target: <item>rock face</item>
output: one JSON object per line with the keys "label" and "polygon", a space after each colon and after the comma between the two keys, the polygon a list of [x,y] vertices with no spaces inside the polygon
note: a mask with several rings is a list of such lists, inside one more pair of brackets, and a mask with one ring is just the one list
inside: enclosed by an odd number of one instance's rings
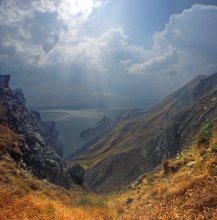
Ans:
{"label": "rock face", "polygon": [[138,177],[146,172],[150,171],[167,158],[172,157],[184,147],[189,144],[194,140],[200,129],[204,124],[217,118],[217,73],[210,76],[198,76],[185,86],[179,90],[170,95],[157,105],[151,108],[149,111],[141,112],[136,111],[123,115],[113,129],[107,132],[102,136],[94,141],[88,146],[73,156],[73,160],[77,160],[89,165],[86,175],[87,184],[96,191],[101,192],[107,192],[116,190],[135,181]]}
{"label": "rock face", "polygon": [[0,88],[8,88],[9,87],[9,83],[10,75],[0,75]]}
{"label": "rock face", "polygon": [[63,157],[63,146],[62,142],[58,139],[58,130],[57,132],[55,122],[51,121],[47,121],[49,122],[43,122],[43,126],[47,136],[49,138],[49,142],[54,146],[55,151],[59,156]]}
{"label": "rock face", "polygon": [[77,184],[82,185],[84,181],[84,176],[85,172],[83,168],[79,165],[75,165],[71,167],[70,167],[68,171],[68,172],[70,176]]}
{"label": "rock face", "polygon": [[77,178],[78,175],[80,179],[79,184],[81,184],[84,180],[84,173],[82,167],[76,167],[76,169],[68,166],[61,156],[63,147],[58,139],[58,134],[55,128],[54,122],[43,122],[40,117],[39,113],[34,111],[32,112],[28,111],[25,105],[25,99],[21,90],[18,89],[13,91],[9,88],[5,87],[0,89],[0,106],[4,111],[4,115],[1,116],[1,123],[5,124],[11,129],[18,134],[20,134],[23,136],[24,142],[22,162],[27,169],[31,170],[31,172],[39,178],[46,179],[52,183],[66,187],[69,187],[74,184],[78,183]]}

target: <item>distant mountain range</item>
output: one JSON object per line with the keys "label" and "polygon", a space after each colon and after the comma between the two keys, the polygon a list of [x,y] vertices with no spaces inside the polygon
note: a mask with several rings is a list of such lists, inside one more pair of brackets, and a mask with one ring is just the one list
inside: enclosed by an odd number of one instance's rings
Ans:
{"label": "distant mountain range", "polygon": [[158,104],[147,111],[136,110],[128,112],[122,115],[114,121],[103,120],[104,126],[99,125],[91,131],[91,129],[82,134],[89,138],[89,143],[69,158],[74,163],[79,163],[86,167],[86,180],[88,185],[94,190],[98,192],[108,192],[116,190],[131,183],[144,173],[152,170],[167,158],[169,158],[177,154],[179,151],[192,142],[203,124],[208,123],[217,117],[217,73],[209,76],[203,75],[198,76],[182,88],[168,96]]}

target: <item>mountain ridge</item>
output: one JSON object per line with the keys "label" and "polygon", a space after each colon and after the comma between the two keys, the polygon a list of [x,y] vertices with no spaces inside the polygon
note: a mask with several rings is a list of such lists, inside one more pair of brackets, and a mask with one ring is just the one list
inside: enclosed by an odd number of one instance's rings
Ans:
{"label": "mountain ridge", "polygon": [[197,77],[180,89],[168,96],[162,101],[147,111],[125,117],[125,120],[119,122],[112,131],[99,138],[83,151],[72,158],[77,162],[87,166],[86,179],[91,188],[99,192],[105,192],[117,190],[124,185],[129,184],[137,178],[143,173],[151,170],[167,158],[173,156],[185,146],[191,143],[202,125],[213,117],[216,117],[217,77],[217,73],[209,76],[202,75]]}

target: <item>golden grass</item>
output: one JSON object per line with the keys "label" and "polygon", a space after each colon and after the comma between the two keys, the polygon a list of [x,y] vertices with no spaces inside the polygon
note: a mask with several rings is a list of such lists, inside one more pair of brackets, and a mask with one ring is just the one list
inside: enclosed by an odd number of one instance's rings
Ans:
{"label": "golden grass", "polygon": [[104,209],[99,208],[95,207],[77,207],[73,205],[65,205],[62,201],[58,200],[53,200],[46,196],[37,196],[29,194],[21,198],[15,198],[10,195],[10,193],[2,192],[1,190],[1,200],[5,204],[0,204],[0,220],[7,220],[9,219],[14,220],[21,220],[25,219],[32,220],[47,220],[51,219],[60,220],[82,220],[97,219],[101,220],[108,218]]}
{"label": "golden grass", "polygon": [[[100,220],[113,219],[112,212],[107,207],[106,202],[106,197],[101,197],[94,194],[85,192],[79,187],[72,187],[69,191],[63,188],[38,179],[29,172],[21,168],[10,156],[10,152],[7,151],[8,147],[19,151],[22,144],[21,137],[9,129],[0,125],[0,148],[1,152],[0,165],[0,220],[79,220],[94,220],[98,219]],[[85,199],[86,203],[80,202]]]}
{"label": "golden grass", "polygon": [[[217,163],[217,154],[210,147],[217,143],[217,133],[214,131],[209,148],[203,149],[196,145],[187,150],[185,150],[175,159],[169,161],[170,164],[175,166],[179,164],[179,170],[165,174],[163,168],[159,169],[153,173],[146,176],[143,180],[141,184],[117,196],[114,196],[110,206],[113,207],[121,220],[171,220],[176,220],[212,219],[214,220],[217,215],[217,179],[216,172],[210,172],[210,166]],[[128,203],[129,199],[133,202]],[[201,154],[204,150],[206,153]]]}
{"label": "golden grass", "polygon": [[7,150],[8,145],[13,149],[20,151],[22,143],[22,138],[7,128],[0,126],[0,147],[1,151],[0,168],[0,220],[102,220],[113,220],[117,219],[124,220],[175,220],[214,219],[217,214],[217,185],[216,168],[217,156],[216,152],[212,150],[212,146],[217,144],[217,132],[214,132],[209,147],[200,146],[195,145],[190,148],[185,150],[174,159],[169,161],[170,166],[177,166],[178,169],[165,174],[163,167],[159,168],[154,172],[146,175],[138,186],[116,195],[96,195],[92,193],[85,192],[78,187],[74,187],[69,190],[56,186],[45,181],[39,180],[30,173],[22,169],[10,156]]}
{"label": "golden grass", "polygon": [[[79,220],[112,219],[106,206],[106,201],[102,200],[99,200],[99,197],[93,194],[85,192],[78,188],[73,188],[69,190],[66,190],[62,188],[37,179],[27,172],[21,169],[12,161],[0,162],[0,172],[1,176],[0,187],[0,220],[39,220]],[[79,202],[85,197],[88,203],[84,204]]]}

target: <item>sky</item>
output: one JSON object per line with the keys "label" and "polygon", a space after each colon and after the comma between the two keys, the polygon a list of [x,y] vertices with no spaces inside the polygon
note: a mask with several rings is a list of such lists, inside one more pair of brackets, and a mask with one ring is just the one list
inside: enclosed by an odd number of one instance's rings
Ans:
{"label": "sky", "polygon": [[199,74],[211,74],[217,72],[217,0],[98,0],[0,0],[0,74],[11,74],[11,87],[22,89],[27,99],[28,106],[37,107],[51,107],[102,108],[106,107],[115,108],[145,108],[155,103],[173,91],[179,88]]}

